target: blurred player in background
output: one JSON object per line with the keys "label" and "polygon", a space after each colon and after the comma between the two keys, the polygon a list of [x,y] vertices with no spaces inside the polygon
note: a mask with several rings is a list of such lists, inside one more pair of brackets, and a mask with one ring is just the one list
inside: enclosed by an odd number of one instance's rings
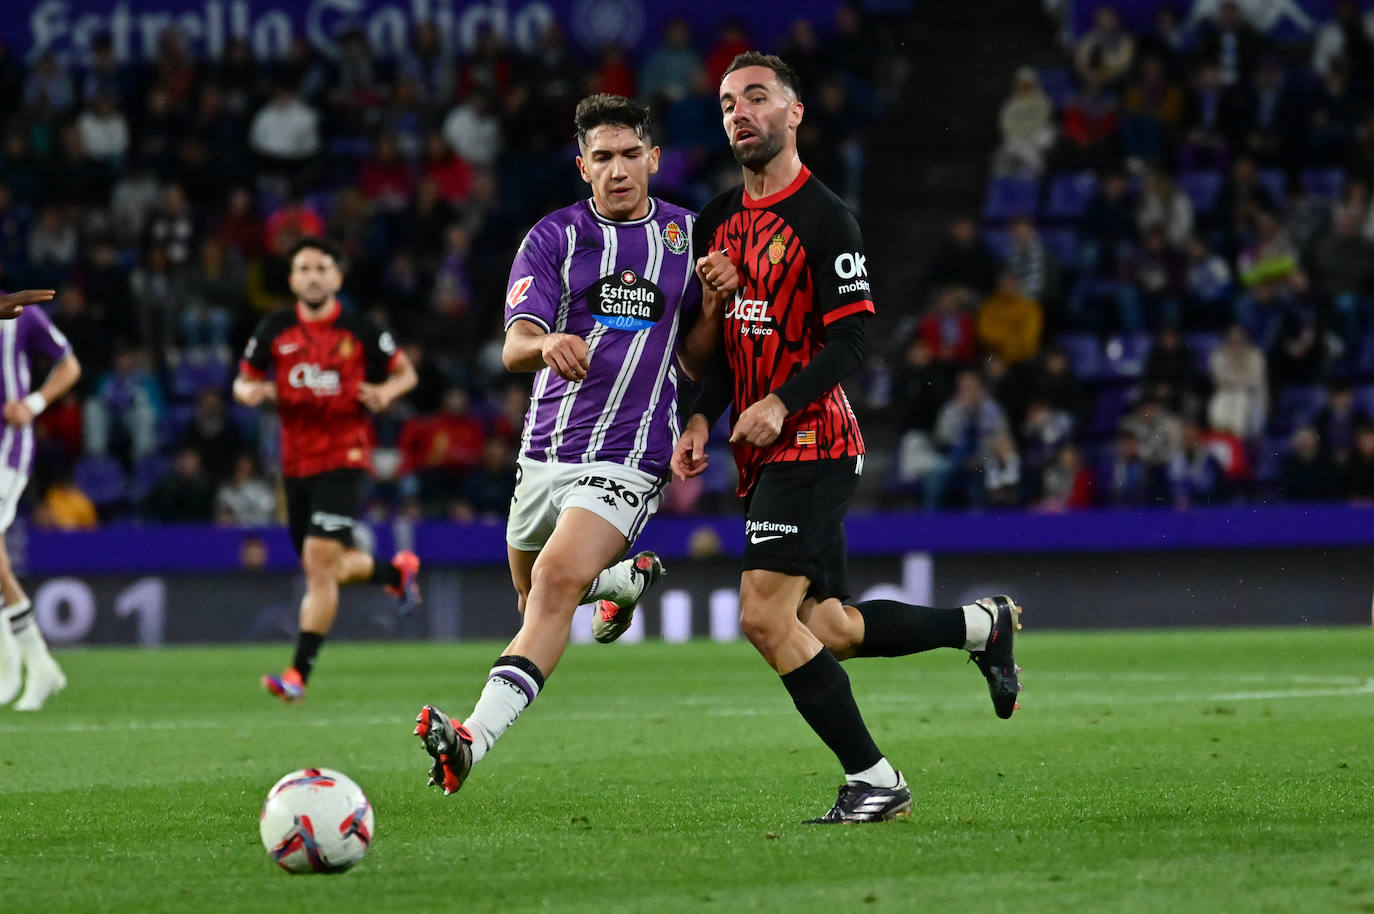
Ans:
{"label": "blurred player in background", "polygon": [[[495,663],[473,711],[459,724],[431,705],[421,710],[415,731],[434,760],[430,780],[450,794],[539,693],[567,647],[574,612],[581,603],[598,600],[593,631],[598,640],[612,640],[629,627],[635,602],[663,574],[660,560],[649,551],[621,561],[661,501],[678,426],[676,360],[695,378],[704,369],[720,335],[720,312],[734,268],[722,253],[696,259],[691,241],[694,214],[648,195],[649,178],[658,170],[659,149],[650,142],[647,108],[620,96],[594,95],[580,101],[575,117],[581,178],[591,185],[592,197],[550,214],[531,229],[515,257],[506,302],[505,365],[512,371],[537,371],[525,424],[507,531],[509,565],[523,619],[519,633]],[[724,287],[702,303],[700,273]]]}
{"label": "blurred player in background", "polygon": [[338,611],[339,585],[365,581],[385,587],[407,610],[419,601],[417,556],[404,550],[386,564],[354,546],[354,529],[371,454],[371,413],[381,412],[417,384],[414,367],[388,334],[366,319],[344,312],[336,296],[343,283],[344,260],[340,249],[330,241],[307,236],[289,251],[289,286],[298,299],[294,308],[266,315],[249,339],[233,389],[236,400],[252,407],[274,401],[281,419],[282,455],[289,529],[306,575],[306,592],[300,607],[300,631],[292,664],[281,674],[263,677],[265,689],[289,703],[302,698],[319,652]]}
{"label": "blurred player in background", "polygon": [[735,57],[720,86],[721,111],[731,147],[743,170],[743,184],[712,200],[698,218],[696,244],[739,252],[739,291],[724,315],[724,348],[708,373],[698,405],[674,451],[673,469],[686,478],[705,471],[708,430],[727,405],[732,405],[731,443],[740,474],[739,495],[745,499],[747,539],[740,590],[741,627],[748,638],[780,676],[801,715],[841,762],[847,778],[832,809],[813,823],[875,822],[910,813],[912,799],[906,781],[879,750],[863,721],[839,657],[904,655],[943,646],[968,650],[987,678],[998,716],[1011,716],[1019,687],[1011,645],[1021,609],[1007,596],[986,598],[970,606],[943,610],[879,600],[848,606],[843,518],[863,467],[864,441],[840,383],[862,365],[867,320],[874,314],[863,240],[854,214],[800,162],[795,135],[804,113],[795,72],[777,57],[748,52]]}
{"label": "blurred player in background", "polygon": [[[47,406],[70,391],[81,375],[81,367],[67,340],[36,303],[53,298],[49,291],[29,291],[0,296],[0,389],[3,393],[3,432],[0,436],[0,536],[9,529],[32,469],[34,449],[33,421]],[[5,544],[0,539],[0,595],[4,596],[0,613],[0,705],[14,701],[22,684],[23,692],[14,706],[17,711],[36,711],[67,684],[65,676],[49,652],[35,620],[31,604],[13,572]],[[38,390],[31,389],[31,359],[36,357],[54,366]]]}

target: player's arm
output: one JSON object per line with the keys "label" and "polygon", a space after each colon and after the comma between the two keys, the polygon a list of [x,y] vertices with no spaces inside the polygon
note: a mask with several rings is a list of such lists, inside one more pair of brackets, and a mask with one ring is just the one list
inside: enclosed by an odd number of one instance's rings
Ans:
{"label": "player's arm", "polygon": [[359,391],[359,399],[371,412],[383,412],[396,400],[414,388],[418,382],[418,375],[412,363],[404,351],[397,349],[390,357],[387,380],[379,384],[361,383]]}
{"label": "player's arm", "polygon": [[3,408],[3,414],[5,421],[14,426],[24,426],[29,424],[46,409],[47,405],[59,399],[72,389],[81,376],[81,366],[74,353],[69,350],[66,356],[55,365],[39,389],[18,400],[6,403]]}
{"label": "player's arm", "polygon": [[732,396],[732,378],[725,354],[721,349],[710,361],[694,410],[676,444],[670,462],[671,468],[679,478],[685,479],[700,475],[706,470],[708,459],[706,446],[711,428],[730,403]]}
{"label": "player's arm", "polygon": [[270,314],[261,321],[246,345],[239,367],[239,371],[232,385],[232,395],[236,401],[252,408],[276,399],[276,388],[274,383],[266,378],[270,363],[273,332],[269,322],[273,319]]}
{"label": "player's arm", "polygon": [[702,379],[721,340],[721,328],[726,305],[739,287],[738,270],[726,251],[712,251],[706,256],[698,259],[695,270],[701,286],[702,306],[696,322],[683,337],[679,345],[678,358],[683,369],[692,380]]}
{"label": "player's arm", "polygon": [[514,372],[538,371],[547,367],[552,369],[561,377],[569,381],[580,381],[586,378],[589,367],[589,350],[585,340],[573,334],[547,332],[531,319],[515,319],[507,329],[502,353],[503,363],[508,370]]}
{"label": "player's arm", "polygon": [[837,320],[828,327],[826,345],[796,374],[777,389],[742,412],[732,432],[731,442],[744,442],[759,447],[767,446],[779,435],[784,421],[853,374],[863,363],[867,320],[872,312],[859,312]]}
{"label": "player's arm", "polygon": [[23,290],[0,296],[0,320],[16,319],[26,306],[51,301],[55,296],[55,290]]}

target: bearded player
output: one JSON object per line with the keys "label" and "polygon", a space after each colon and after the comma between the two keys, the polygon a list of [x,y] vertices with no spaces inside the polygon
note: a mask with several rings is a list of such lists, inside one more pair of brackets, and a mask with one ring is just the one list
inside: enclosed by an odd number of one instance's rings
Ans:
{"label": "bearded player", "polygon": [[417,384],[416,371],[390,335],[367,320],[345,312],[337,297],[345,275],[342,251],[328,240],[307,236],[289,251],[289,286],[298,299],[294,307],[265,316],[248,342],[233,389],[236,400],[252,407],[274,401],[281,420],[282,462],[290,533],[306,575],[306,592],[300,607],[298,639],[292,663],[279,675],[264,675],[263,684],[270,693],[289,703],[302,699],[320,650],[337,614],[340,585],[365,581],[385,588],[407,609],[419,601],[417,556],[402,550],[387,564],[354,546],[354,530],[371,455],[371,413],[380,413]]}
{"label": "bearded player", "polygon": [[684,478],[704,472],[709,429],[728,404],[732,407],[730,441],[740,473],[739,495],[745,500],[747,538],[740,589],[741,628],[781,680],[801,715],[840,762],[846,778],[833,807],[813,823],[877,822],[910,813],[913,800],[905,780],[877,747],[863,719],[839,660],[850,656],[898,656],[940,647],[966,649],[987,679],[997,715],[1011,717],[1019,686],[1011,645],[1021,609],[1008,596],[989,597],[963,608],[935,609],[882,600],[848,605],[843,518],[863,467],[864,442],[840,383],[861,366],[867,323],[874,313],[862,235],[852,211],[802,165],[795,137],[804,113],[795,72],[778,57],[749,52],[735,58],[721,82],[719,98],[724,127],[744,181],[706,206],[697,223],[698,245],[738,252],[739,291],[724,317],[724,346],[705,382],[699,402],[674,450],[673,467]]}

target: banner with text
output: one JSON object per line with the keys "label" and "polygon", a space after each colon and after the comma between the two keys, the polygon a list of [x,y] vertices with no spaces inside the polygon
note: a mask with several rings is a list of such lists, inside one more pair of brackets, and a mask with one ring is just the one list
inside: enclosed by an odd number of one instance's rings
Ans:
{"label": "banner with text", "polygon": [[828,29],[839,3],[834,0],[791,0],[784,15],[754,11],[729,0],[697,0],[689,7],[643,0],[311,0],[40,0],[0,3],[0,39],[26,61],[51,50],[65,62],[85,64],[94,38],[108,33],[117,57],[124,61],[152,59],[161,33],[170,26],[179,30],[197,56],[219,57],[231,36],[246,37],[258,59],[279,58],[296,34],[327,56],[337,56],[337,39],[346,29],[360,28],[380,55],[392,57],[406,53],[412,28],[416,22],[432,22],[460,57],[472,51],[484,30],[493,30],[519,52],[533,51],[549,24],[557,23],[575,48],[589,55],[614,42],[641,58],[659,43],[665,25],[674,18],[689,18],[698,48],[710,48],[722,23],[732,19],[742,24],[750,40],[770,50],[796,19],[810,18],[823,30]]}

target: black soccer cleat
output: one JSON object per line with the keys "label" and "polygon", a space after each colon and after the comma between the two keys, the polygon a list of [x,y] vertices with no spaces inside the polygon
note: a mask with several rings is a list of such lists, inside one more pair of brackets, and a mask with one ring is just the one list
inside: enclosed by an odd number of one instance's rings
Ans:
{"label": "black soccer cleat", "polygon": [[470,731],[461,723],[454,724],[441,709],[425,705],[417,717],[414,734],[420,737],[424,748],[434,759],[429,778],[428,786],[442,786],[445,796],[457,792],[465,781],[473,765],[472,738]]}
{"label": "black soccer cleat", "polygon": [[882,822],[910,815],[912,807],[912,796],[904,778],[898,772],[899,784],[893,788],[876,787],[865,784],[846,784],[840,787],[835,806],[820,818],[808,820],[804,824],[853,824]]}
{"label": "black soccer cleat", "polygon": [[987,680],[995,712],[999,718],[1008,719],[1019,708],[1018,697],[1021,688],[1018,675],[1021,669],[1015,662],[1013,652],[1015,633],[1021,629],[1020,616],[1023,610],[1010,596],[998,595],[977,600],[976,605],[988,611],[994,620],[985,650],[970,652],[970,659],[976,664]]}

